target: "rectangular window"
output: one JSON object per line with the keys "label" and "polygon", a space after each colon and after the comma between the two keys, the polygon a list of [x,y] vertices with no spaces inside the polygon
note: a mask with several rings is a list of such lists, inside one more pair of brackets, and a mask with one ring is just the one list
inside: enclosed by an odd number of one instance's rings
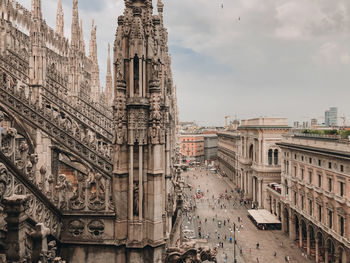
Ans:
{"label": "rectangular window", "polygon": [[297,195],[295,191],[294,194],[294,205],[297,205]]}
{"label": "rectangular window", "polygon": [[312,184],[312,171],[309,171],[309,183]]}
{"label": "rectangular window", "polygon": [[297,155],[295,153],[294,157],[295,161],[297,159]]}
{"label": "rectangular window", "polygon": [[318,174],[318,187],[322,187],[322,178],[321,174]]}
{"label": "rectangular window", "polygon": [[298,176],[297,175],[297,168],[298,167],[294,166],[294,177]]}
{"label": "rectangular window", "polygon": [[343,172],[344,172],[344,166],[342,165],[340,165],[340,171]]}
{"label": "rectangular window", "polygon": [[312,158],[309,158],[309,163],[312,164]]}
{"label": "rectangular window", "polygon": [[329,210],[328,215],[328,225],[331,230],[333,226],[332,222],[333,224],[333,212]]}
{"label": "rectangular window", "polygon": [[328,168],[331,169],[332,169],[332,163],[330,161],[328,164]]}
{"label": "rectangular window", "polygon": [[303,157],[302,155],[301,160],[304,161],[304,156]]}
{"label": "rectangular window", "polygon": [[301,169],[301,180],[304,180],[304,169]]}
{"label": "rectangular window", "polygon": [[341,219],[339,220],[340,226],[340,235],[343,236],[344,236],[344,229],[345,231],[344,224],[344,219],[341,215],[339,218]]}
{"label": "rectangular window", "polygon": [[332,192],[332,179],[330,178],[328,178],[328,191],[331,192]]}
{"label": "rectangular window", "polygon": [[312,216],[312,200],[309,200],[309,215]]}
{"label": "rectangular window", "polygon": [[304,196],[302,196],[301,199],[301,207],[303,211],[304,209]]}
{"label": "rectangular window", "polygon": [[339,182],[340,186],[340,196],[342,196],[343,198],[344,194],[344,182]]}
{"label": "rectangular window", "polygon": [[321,160],[318,160],[318,166],[321,166]]}
{"label": "rectangular window", "polygon": [[322,221],[322,209],[321,205],[318,205],[318,219],[321,223]]}

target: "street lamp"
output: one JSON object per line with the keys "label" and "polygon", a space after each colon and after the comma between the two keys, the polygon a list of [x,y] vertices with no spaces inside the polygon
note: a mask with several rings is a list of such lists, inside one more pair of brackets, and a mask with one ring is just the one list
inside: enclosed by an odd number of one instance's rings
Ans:
{"label": "street lamp", "polygon": [[234,234],[234,238],[233,236],[234,240],[234,263],[237,263],[236,254],[236,244],[235,246],[236,242],[235,234],[236,230],[236,225],[234,221],[233,225],[234,223],[234,229],[233,227]]}

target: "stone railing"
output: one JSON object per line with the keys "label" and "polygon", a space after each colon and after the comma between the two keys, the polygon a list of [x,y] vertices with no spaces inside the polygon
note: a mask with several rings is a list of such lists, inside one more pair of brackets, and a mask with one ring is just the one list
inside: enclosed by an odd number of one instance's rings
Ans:
{"label": "stone railing", "polygon": [[25,211],[26,215],[34,221],[32,222],[42,223],[51,230],[51,234],[58,239],[60,234],[61,228],[60,220],[61,215],[58,209],[57,210],[42,193],[36,189],[36,187],[26,179],[22,172],[6,160],[6,157],[0,152],[0,198],[10,198],[17,195],[25,196],[28,200]]}
{"label": "stone railing", "polygon": [[[12,78],[2,72],[0,82],[0,101],[22,118],[27,120],[30,123],[45,132],[62,145],[66,146],[71,151],[103,172],[108,175],[112,172],[111,153],[110,145],[106,143],[99,143],[92,131],[83,135],[83,131],[79,127],[75,127],[69,118],[69,113],[60,109],[60,113],[42,104],[39,105],[38,101],[30,98],[31,94],[30,95],[31,89],[27,91],[17,87],[13,81],[7,81]],[[68,115],[64,116],[63,117],[62,112]]]}
{"label": "stone railing", "polygon": [[[11,127],[0,127],[1,128],[0,145],[0,151],[3,155],[3,159],[5,159],[15,167],[31,185],[36,186],[37,190],[41,192],[53,204],[62,211],[77,212],[114,213],[114,208],[112,202],[112,190],[111,192],[112,183],[110,177],[102,174],[96,170],[90,170],[87,175],[77,171],[73,175],[75,180],[68,181],[66,174],[53,175],[47,171],[45,166],[37,167],[38,161],[38,155],[32,152],[36,151],[29,144],[26,138],[18,135],[16,129]],[[14,194],[22,194],[22,190]],[[0,110],[0,115],[4,115]],[[2,120],[0,119],[0,125]]]}

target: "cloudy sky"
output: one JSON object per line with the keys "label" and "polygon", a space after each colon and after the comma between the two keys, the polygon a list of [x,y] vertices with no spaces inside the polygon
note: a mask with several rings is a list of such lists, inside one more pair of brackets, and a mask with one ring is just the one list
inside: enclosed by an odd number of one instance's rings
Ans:
{"label": "cloudy sky", "polygon": [[[225,114],[242,119],[261,116],[286,117],[291,121],[298,120],[302,121],[317,117],[321,123],[327,107],[337,106],[341,115],[346,115],[350,126],[350,88],[350,1],[346,0],[200,0],[163,0],[165,5],[165,22],[169,32],[169,45],[172,56],[174,80],[177,85],[181,121],[195,121],[203,125],[223,125]],[[123,13],[124,0],[79,0],[80,16],[83,20],[86,45],[88,47],[91,19],[96,18],[99,59],[101,73],[101,83],[105,82],[107,47],[108,42],[113,43],[117,22],[117,17]],[[49,25],[54,26],[57,6],[57,0],[43,0],[43,14]],[[72,0],[63,0],[65,16],[65,35],[70,38],[71,12]],[[30,0],[18,0],[26,6],[30,7]]]}

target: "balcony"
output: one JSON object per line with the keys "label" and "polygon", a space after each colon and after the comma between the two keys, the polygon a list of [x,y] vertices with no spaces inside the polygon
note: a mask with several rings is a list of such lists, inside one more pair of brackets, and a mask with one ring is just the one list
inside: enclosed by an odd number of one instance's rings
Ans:
{"label": "balcony", "polygon": [[268,183],[268,189],[271,189],[278,194],[281,195],[282,189],[282,188],[281,184],[274,183],[270,183],[269,185]]}
{"label": "balcony", "polygon": [[346,203],[346,199],[343,195],[343,197],[336,194],[334,197],[337,202],[341,204],[345,204]]}
{"label": "balcony", "polygon": [[325,196],[329,198],[334,198],[335,194],[331,192],[325,190],[324,193]]}

